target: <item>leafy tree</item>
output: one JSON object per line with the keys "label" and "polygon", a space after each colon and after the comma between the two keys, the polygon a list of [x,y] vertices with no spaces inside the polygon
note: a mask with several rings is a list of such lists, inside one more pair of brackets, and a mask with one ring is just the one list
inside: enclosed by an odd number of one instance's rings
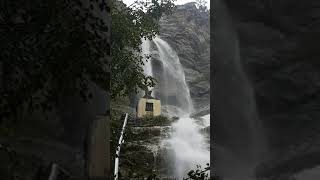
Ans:
{"label": "leafy tree", "polygon": [[[112,97],[114,98],[118,96],[125,96],[133,92],[137,92],[139,88],[144,90],[147,86],[151,87],[155,85],[155,81],[151,76],[146,76],[143,71],[144,58],[141,54],[142,38],[151,40],[154,37],[159,33],[159,26],[158,21],[162,15],[170,13],[174,7],[172,0],[161,0],[141,1],[137,1],[131,5],[127,6],[119,0],[112,0],[111,11],[112,24],[111,39],[112,63],[111,70],[112,74],[111,83],[111,87]],[[145,56],[147,60],[150,57]]]}
{"label": "leafy tree", "polygon": [[195,170],[193,170],[189,171],[187,175],[189,176],[183,180],[209,180],[210,178],[208,172],[209,170],[210,172],[210,167],[208,162],[207,164],[207,168],[206,166],[203,170],[202,167],[199,165],[197,165]]}
{"label": "leafy tree", "polygon": [[22,113],[27,106],[30,111],[37,109],[48,110],[58,103],[60,98],[66,95],[80,94],[84,99],[90,97],[90,92],[87,91],[89,81],[94,82],[107,91],[109,87],[110,74],[108,69],[109,65],[110,46],[107,34],[109,30],[105,20],[110,9],[104,0],[91,1],[84,5],[83,0],[57,0],[53,1],[31,0],[20,0],[10,1],[0,0],[0,94],[0,123],[6,121],[17,120],[23,118]]}
{"label": "leafy tree", "polygon": [[201,12],[208,12],[207,3],[207,1],[205,0],[196,0],[196,4],[198,8]]}

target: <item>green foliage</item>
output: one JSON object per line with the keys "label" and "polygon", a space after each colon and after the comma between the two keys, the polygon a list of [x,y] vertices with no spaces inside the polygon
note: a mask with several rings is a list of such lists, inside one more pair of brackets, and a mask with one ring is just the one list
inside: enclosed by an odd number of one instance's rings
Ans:
{"label": "green foliage", "polygon": [[162,14],[171,12],[174,6],[171,0],[166,0],[138,1],[128,7],[119,0],[112,0],[111,11],[112,24],[111,41],[112,60],[111,73],[112,71],[111,87],[112,97],[123,96],[129,95],[130,93],[139,91],[137,89],[146,89],[146,87],[153,87],[155,84],[155,79],[149,76],[146,76],[143,71],[144,57],[148,59],[149,55],[143,56],[141,54],[141,50],[142,38],[151,40],[154,37],[159,33],[159,28],[158,21],[162,15]]}
{"label": "green foliage", "polygon": [[1,161],[0,166],[0,174],[1,180],[28,180],[43,179],[47,179],[48,177],[49,169],[50,171],[49,163],[42,159],[38,157],[28,154],[24,154],[15,150],[10,144],[11,142],[9,143],[1,143],[0,148],[0,157]]}
{"label": "green foliage", "polygon": [[208,12],[209,11],[207,7],[207,1],[205,0],[196,0],[196,5],[197,5],[199,10],[202,12]]}
{"label": "green foliage", "polygon": [[197,165],[195,170],[193,170],[189,171],[187,175],[188,175],[188,177],[183,179],[186,180],[209,180],[210,178],[208,172],[209,170],[210,172],[210,167],[208,162],[207,164],[207,168],[206,166],[203,170],[200,165]]}
{"label": "green foliage", "polygon": [[[26,106],[30,112],[38,108],[44,111],[49,110],[58,103],[60,97],[76,94],[81,95],[85,100],[92,95],[88,91],[88,82],[92,81],[99,85],[105,90],[109,89],[109,73],[108,68],[109,64],[110,46],[107,34],[109,30],[104,20],[107,16],[110,9],[103,0],[91,1],[88,7],[82,4],[81,0],[57,0],[53,1],[31,0],[17,0],[13,1],[1,1],[0,6],[0,87],[0,119],[21,119]],[[98,18],[97,14],[101,14]]]}

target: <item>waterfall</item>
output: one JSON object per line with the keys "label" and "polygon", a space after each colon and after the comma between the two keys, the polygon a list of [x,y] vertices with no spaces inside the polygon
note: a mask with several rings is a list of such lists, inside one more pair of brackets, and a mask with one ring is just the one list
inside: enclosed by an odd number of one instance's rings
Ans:
{"label": "waterfall", "polygon": [[226,6],[222,0],[216,0],[214,5],[215,9],[215,13],[214,44],[214,62],[213,66],[214,69],[213,83],[215,87],[213,90],[214,101],[212,101],[215,117],[214,132],[215,136],[214,156],[214,166],[217,173],[224,178],[236,180],[244,180],[255,179],[254,174],[254,170],[258,163],[262,161],[262,153],[267,150],[262,126],[257,114],[253,88],[249,82],[241,66],[240,51],[237,34],[234,27]]}
{"label": "waterfall", "polygon": [[158,50],[160,63],[161,61],[162,69],[159,79],[161,88],[156,93],[163,99],[165,104],[170,105],[177,108],[168,109],[170,112],[167,114],[179,117],[181,116],[185,116],[190,114],[194,111],[189,89],[185,80],[185,76],[183,68],[181,64],[178,56],[174,50],[170,47],[168,43],[158,37],[157,37],[152,41],[155,43]]}
{"label": "waterfall", "polygon": [[[157,88],[155,94],[160,97],[164,108],[166,106],[167,115],[173,117],[179,117],[179,120],[172,125],[173,130],[169,139],[163,140],[162,144],[165,144],[173,150],[174,158],[172,163],[174,163],[174,176],[179,179],[186,177],[188,170],[195,169],[196,165],[201,165],[203,168],[210,160],[209,148],[204,136],[200,133],[200,129],[204,127],[197,124],[193,118],[190,118],[190,114],[194,111],[193,105],[190,94],[189,88],[186,82],[185,77],[184,70],[181,64],[177,53],[171,48],[167,42],[157,37],[153,41],[156,46],[158,53],[158,59],[160,67],[156,67],[157,73],[154,74],[159,81],[160,88]],[[208,114],[205,118],[206,119],[210,118]],[[206,125],[208,125],[208,121],[207,119]]]}

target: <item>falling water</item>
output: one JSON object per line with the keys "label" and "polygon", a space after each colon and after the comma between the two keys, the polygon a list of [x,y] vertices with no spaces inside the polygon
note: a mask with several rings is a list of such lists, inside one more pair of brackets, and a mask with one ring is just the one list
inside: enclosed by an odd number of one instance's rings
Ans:
{"label": "falling water", "polygon": [[[159,61],[161,62],[162,68],[161,73],[158,73],[160,81],[161,88],[158,89],[156,93],[164,100],[163,105],[167,107],[168,115],[179,117],[178,121],[172,125],[173,131],[169,139],[163,141],[164,144],[168,144],[173,150],[174,155],[175,173],[176,178],[181,179],[186,176],[188,171],[195,168],[197,164],[204,167],[206,163],[209,163],[210,159],[209,147],[203,136],[200,132],[200,129],[204,127],[197,124],[193,118],[190,118],[190,114],[194,111],[189,89],[185,80],[185,76],[184,71],[178,56],[175,51],[171,48],[167,42],[157,37],[153,41],[157,48],[159,55]],[[205,119],[209,119],[207,115]]]}
{"label": "falling water", "polygon": [[215,124],[214,129],[215,137],[215,145],[214,150],[215,164],[214,164],[216,172],[225,179],[240,180],[244,180],[255,179],[254,175],[256,166],[266,157],[267,147],[266,145],[262,126],[257,114],[253,88],[249,82],[242,68],[240,56],[240,51],[237,34],[230,15],[226,6],[223,0],[215,0],[215,26],[214,31],[215,55],[213,67],[215,75],[212,78],[215,86],[213,94],[215,99],[213,106],[215,117]]}
{"label": "falling water", "polygon": [[162,67],[162,71],[159,76],[161,89],[157,92],[162,98],[160,99],[165,99],[164,103],[170,105],[175,106],[174,111],[169,112],[169,115],[178,116],[185,116],[193,112],[193,106],[192,101],[190,96],[190,92],[185,80],[185,76],[183,68],[180,62],[179,58],[174,50],[170,47],[168,43],[161,39],[157,37],[152,41],[156,44],[158,51],[159,55],[159,59],[161,62]]}
{"label": "falling water", "polygon": [[173,125],[174,131],[172,134],[170,139],[166,140],[167,143],[172,146],[175,156],[175,175],[179,180],[186,176],[188,170],[195,169],[196,165],[201,165],[203,168],[210,160],[210,155],[209,150],[206,144],[206,142],[202,134],[198,133],[201,127],[194,122],[194,119],[190,118],[186,116],[187,117],[180,117],[179,121]]}

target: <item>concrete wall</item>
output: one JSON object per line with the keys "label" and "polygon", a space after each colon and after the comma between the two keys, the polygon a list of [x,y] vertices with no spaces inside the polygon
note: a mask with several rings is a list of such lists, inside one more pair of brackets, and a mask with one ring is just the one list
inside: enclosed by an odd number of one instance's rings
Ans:
{"label": "concrete wall", "polygon": [[[157,116],[161,115],[161,104],[160,100],[152,99],[141,98],[138,103],[137,113],[137,117],[139,118],[143,118],[141,117],[148,115]],[[149,103],[153,103],[153,112],[151,112],[145,111],[146,104],[147,102]]]}
{"label": "concrete wall", "polygon": [[110,120],[108,116],[102,116],[97,118],[97,119],[93,124],[91,128],[91,133],[90,142],[88,148],[88,163],[89,177],[107,177],[111,175],[110,163],[110,140],[109,142],[110,136],[110,124],[109,122]]}

